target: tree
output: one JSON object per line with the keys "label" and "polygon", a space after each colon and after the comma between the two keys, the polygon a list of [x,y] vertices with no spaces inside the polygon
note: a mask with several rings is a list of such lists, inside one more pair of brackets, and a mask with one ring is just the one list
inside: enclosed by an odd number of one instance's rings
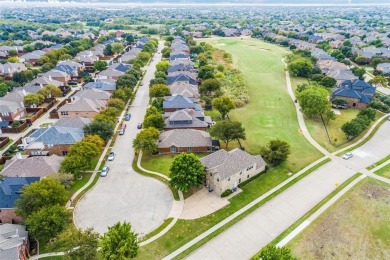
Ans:
{"label": "tree", "polygon": [[353,68],[352,69],[353,74],[361,80],[364,80],[364,76],[366,72],[364,68],[355,67]]}
{"label": "tree", "polygon": [[157,71],[161,71],[165,73],[166,75],[167,73],[167,71],[169,67],[169,62],[167,61],[163,61],[159,62],[156,66]]}
{"label": "tree", "polygon": [[153,105],[149,107],[146,111],[145,117],[147,117],[151,115],[160,115],[160,110],[159,112],[158,108]]}
{"label": "tree", "polygon": [[131,230],[131,224],[126,222],[121,223],[119,222],[114,225],[115,226],[108,227],[108,231],[102,236],[100,243],[100,253],[103,259],[109,260],[116,259],[122,259],[135,258],[137,255],[139,246],[138,245],[137,238],[138,234],[137,234]]}
{"label": "tree", "polygon": [[108,107],[102,111],[98,114],[103,115],[104,115],[108,117],[113,119],[114,123],[117,116],[120,112],[119,110],[113,107]]}
{"label": "tree", "polygon": [[153,85],[150,89],[150,97],[164,97],[168,94],[170,93],[169,87],[167,85],[163,84],[155,84],[157,85]]}
{"label": "tree", "polygon": [[103,54],[107,56],[109,56],[113,55],[113,52],[111,44],[107,44],[104,50],[103,49]]}
{"label": "tree", "polygon": [[164,72],[160,71],[156,71],[155,74],[155,78],[161,78],[165,80],[166,80],[167,76]]}
{"label": "tree", "polygon": [[133,146],[135,149],[144,150],[142,151],[152,152],[150,153],[157,151],[158,146],[157,145],[157,140],[159,136],[159,132],[156,128],[152,127],[148,127],[141,130],[133,141]]}
{"label": "tree", "polygon": [[162,78],[155,78],[150,81],[150,86],[157,85],[157,84],[161,84],[165,85],[166,84],[166,80]]}
{"label": "tree", "polygon": [[19,57],[13,56],[15,57],[9,57],[7,60],[7,62],[14,63],[19,63],[20,62],[18,58]]}
{"label": "tree", "polygon": [[288,70],[292,75],[296,76],[305,77],[309,77],[311,74],[314,68],[314,66],[310,60],[306,58],[300,58],[288,64]]}
{"label": "tree", "polygon": [[325,76],[325,78],[324,76],[320,82],[321,85],[325,87],[333,87],[335,86],[337,82],[334,78],[329,76]]}
{"label": "tree", "polygon": [[18,51],[14,49],[10,49],[9,51],[8,49],[8,54],[11,56],[17,56],[18,52]]}
{"label": "tree", "polygon": [[153,127],[162,130],[164,128],[165,122],[161,115],[148,115],[150,116],[145,117],[144,122],[144,127]]}
{"label": "tree", "polygon": [[283,247],[268,246],[264,248],[263,248],[258,256],[254,257],[254,259],[265,260],[296,260],[296,258],[291,255],[291,251],[287,248]]}
{"label": "tree", "polygon": [[110,121],[99,121],[95,118],[92,122],[84,127],[84,131],[85,135],[89,135],[89,134],[93,135],[95,134],[99,136],[106,142],[112,137],[114,128],[115,127],[114,122]]}
{"label": "tree", "polygon": [[368,64],[367,63],[367,58],[366,58],[363,56],[358,56],[355,58],[355,62],[360,65]]}
{"label": "tree", "polygon": [[385,59],[381,57],[375,57],[371,59],[370,65],[375,69],[376,69],[377,65],[381,63],[385,62]]}
{"label": "tree", "polygon": [[363,109],[359,112],[357,116],[359,117],[362,116],[366,116],[370,121],[374,121],[376,117],[376,113],[375,109],[371,108],[366,108],[364,109]]}
{"label": "tree", "polygon": [[343,132],[347,135],[348,139],[358,136],[363,130],[363,128],[361,124],[360,124],[356,121],[352,120],[352,121],[345,123],[341,128]]}
{"label": "tree", "polygon": [[15,206],[17,215],[21,216],[25,218],[43,207],[51,206],[56,205],[63,205],[67,202],[68,198],[68,193],[65,189],[65,187],[52,178],[45,178],[38,182],[34,182],[29,185],[25,185],[22,189],[22,193],[20,197],[16,202]]}
{"label": "tree", "polygon": [[5,96],[8,92],[9,90],[9,86],[8,88],[7,84],[3,83],[0,83],[0,97],[1,97]]}
{"label": "tree", "polygon": [[99,60],[97,61],[95,61],[94,64],[94,69],[98,71],[101,71],[106,69],[107,67],[107,63],[105,61]]}
{"label": "tree", "polygon": [[291,152],[290,150],[290,146],[287,142],[279,140],[275,139],[277,140],[271,140],[268,145],[261,148],[260,153],[265,160],[274,165],[278,165],[286,160],[288,156]]}
{"label": "tree", "polygon": [[61,97],[63,94],[61,90],[57,87],[49,84],[42,88],[38,90],[37,94],[41,95],[46,98],[57,97]]}
{"label": "tree", "polygon": [[68,228],[57,236],[55,240],[49,246],[49,251],[56,251],[65,252],[64,258],[67,260],[92,260],[97,259],[97,250],[98,248],[100,235],[91,228],[84,230],[73,228]]}
{"label": "tree", "polygon": [[111,98],[118,98],[125,102],[127,102],[133,95],[132,89],[130,88],[120,88],[116,90],[115,90],[112,95]]}
{"label": "tree", "polygon": [[66,228],[68,221],[69,213],[65,207],[57,204],[57,205],[43,207],[36,212],[34,212],[26,218],[25,223],[30,234],[39,241],[47,241],[51,238],[55,236]]}
{"label": "tree", "polygon": [[20,84],[21,85],[22,85],[28,81],[24,73],[20,72],[14,72],[12,78],[12,80]]}
{"label": "tree", "polygon": [[72,186],[74,183],[74,175],[66,173],[60,173],[58,174],[53,174],[48,176],[51,178],[53,178],[58,182],[65,187],[66,190],[69,190]]}
{"label": "tree", "polygon": [[221,84],[219,80],[217,79],[207,79],[203,81],[202,82],[199,88],[199,91],[201,94],[210,96],[212,92],[214,92],[220,90],[221,86]]}
{"label": "tree", "polygon": [[212,104],[220,113],[222,117],[222,119],[226,119],[225,118],[231,110],[235,108],[234,102],[230,98],[226,96],[221,96],[223,97],[215,98],[212,100]]}
{"label": "tree", "polygon": [[70,147],[70,156],[72,155],[76,155],[84,157],[88,160],[90,160],[92,159],[100,153],[100,149],[96,144],[88,142],[82,141],[78,141],[80,142],[77,142]]}
{"label": "tree", "polygon": [[120,76],[117,81],[116,83],[118,88],[123,87],[131,88],[135,87],[138,81],[134,75],[130,74],[125,74],[121,76]]}
{"label": "tree", "polygon": [[39,106],[44,100],[44,97],[42,95],[36,94],[27,94],[24,98],[23,100],[25,105],[35,106]]}
{"label": "tree", "polygon": [[205,174],[204,168],[197,156],[191,153],[189,154],[185,153],[181,153],[181,154],[175,157],[171,165],[170,170],[170,178],[171,176],[170,185],[173,187],[183,192],[187,192],[190,188],[198,186],[202,184],[204,180]]}
{"label": "tree", "polygon": [[103,139],[99,136],[97,135],[86,135],[83,139],[84,142],[92,143],[94,144],[101,150],[103,149],[104,145],[105,144]]}
{"label": "tree", "polygon": [[198,75],[199,78],[204,80],[207,79],[214,78],[214,69],[213,67],[209,65],[205,65],[205,66],[200,67]]}
{"label": "tree", "polygon": [[339,98],[335,98],[331,100],[332,104],[339,106],[341,105],[342,106],[347,105],[347,101],[343,99]]}
{"label": "tree", "polygon": [[228,121],[222,121],[214,125],[210,130],[210,135],[221,140],[225,142],[226,148],[228,147],[229,142],[233,140],[237,140],[238,141],[240,146],[241,146],[240,139],[245,140],[246,138],[245,134],[245,130],[240,122]]}
{"label": "tree", "polygon": [[378,75],[376,76],[370,80],[368,82],[373,85],[377,87],[386,87],[388,86],[388,82],[387,79],[382,76]]}
{"label": "tree", "polygon": [[90,162],[89,158],[86,157],[78,154],[72,154],[74,155],[69,155],[65,157],[65,158],[61,163],[60,171],[64,173],[68,173],[72,174],[76,177],[80,176],[81,173],[87,170],[90,166]]}
{"label": "tree", "polygon": [[122,44],[120,43],[113,43],[111,46],[113,47],[111,48],[114,53],[118,54],[123,52],[124,50],[124,48]]}
{"label": "tree", "polygon": [[43,72],[47,72],[54,68],[55,66],[53,63],[49,62],[44,64],[41,66],[41,71]]}
{"label": "tree", "polygon": [[117,109],[117,110],[121,111],[125,108],[125,104],[126,105],[124,101],[118,98],[112,98],[108,100],[107,105],[108,107],[112,107]]}
{"label": "tree", "polygon": [[137,57],[137,58],[141,60],[144,65],[146,65],[150,59],[151,58],[151,54],[147,52],[140,52]]}

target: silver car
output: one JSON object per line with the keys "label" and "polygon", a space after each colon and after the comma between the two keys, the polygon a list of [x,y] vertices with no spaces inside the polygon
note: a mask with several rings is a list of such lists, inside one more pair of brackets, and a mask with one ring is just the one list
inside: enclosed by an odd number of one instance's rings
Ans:
{"label": "silver car", "polygon": [[347,160],[353,157],[353,154],[350,152],[345,154],[341,157],[346,160]]}
{"label": "silver car", "polygon": [[110,154],[108,156],[108,161],[113,161],[115,157],[115,152],[110,152]]}
{"label": "silver car", "polygon": [[108,173],[109,169],[107,166],[104,166],[102,170],[101,171],[100,176],[102,177],[106,177]]}

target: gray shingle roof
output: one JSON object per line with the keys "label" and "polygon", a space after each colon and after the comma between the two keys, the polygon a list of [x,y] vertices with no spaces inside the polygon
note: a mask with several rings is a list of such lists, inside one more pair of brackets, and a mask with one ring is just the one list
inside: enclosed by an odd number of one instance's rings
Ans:
{"label": "gray shingle roof", "polygon": [[159,137],[159,141],[158,148],[168,148],[172,146],[179,147],[212,147],[212,141],[210,136],[208,132],[198,130],[190,129],[177,129],[175,130],[171,130],[162,132]]}
{"label": "gray shingle roof", "polygon": [[184,97],[180,95],[175,95],[177,96],[171,96],[165,97],[165,99],[163,102],[163,107],[164,109],[168,108],[181,109],[189,108],[201,111],[201,107],[199,104],[195,104],[191,98]]}
{"label": "gray shingle roof", "polygon": [[84,98],[80,98],[70,103],[65,104],[65,105],[58,109],[58,112],[68,111],[79,112],[98,112],[103,109],[104,109],[106,105],[106,101],[105,100],[93,99]]}
{"label": "gray shingle roof", "polygon": [[201,162],[206,169],[211,171],[222,180],[223,180],[242,170],[246,170],[248,167],[253,166],[256,162],[256,170],[266,165],[261,156],[254,156],[238,148],[237,148],[230,151],[220,150],[200,159]]}
{"label": "gray shingle roof", "polygon": [[2,224],[0,227],[0,259],[15,260],[19,259],[18,246],[21,245],[24,240],[27,244],[28,238],[28,233],[26,230],[25,226],[13,224]]}
{"label": "gray shingle roof", "polygon": [[85,125],[89,124],[92,120],[90,118],[78,117],[67,117],[59,119],[56,123],[55,122],[52,126],[68,127],[72,128],[76,128],[83,129]]}
{"label": "gray shingle roof", "polygon": [[81,90],[76,93],[75,93],[74,97],[80,98],[95,99],[103,100],[107,100],[110,98],[111,94],[111,93],[108,92],[103,90],[97,89],[84,89],[82,90]]}
{"label": "gray shingle roof", "polygon": [[66,127],[53,126],[46,128],[41,128],[37,130],[28,137],[34,141],[26,147],[28,149],[31,144],[40,142],[46,145],[53,144],[53,145],[60,144],[73,144],[78,141],[79,141],[84,137],[84,133],[82,129]]}

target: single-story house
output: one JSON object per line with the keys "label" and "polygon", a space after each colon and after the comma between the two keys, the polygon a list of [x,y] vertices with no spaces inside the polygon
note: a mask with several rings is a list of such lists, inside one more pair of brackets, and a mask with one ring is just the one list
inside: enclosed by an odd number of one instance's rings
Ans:
{"label": "single-story house", "polygon": [[66,72],[54,69],[51,70],[42,75],[42,77],[47,77],[61,82],[65,85],[71,80],[71,76],[66,73]]}
{"label": "single-story house", "polygon": [[53,126],[66,127],[83,129],[86,125],[90,124],[93,121],[89,118],[81,117],[63,117],[65,118],[61,118],[52,125]]}
{"label": "single-story house", "polygon": [[159,153],[163,154],[170,153],[193,152],[211,152],[213,149],[212,140],[208,132],[203,131],[199,130],[189,129],[176,129],[162,132],[159,137],[158,143],[158,147]]}
{"label": "single-story house", "polygon": [[0,75],[6,78],[8,78],[12,77],[15,72],[21,72],[27,70],[27,69],[23,63],[14,63],[8,62],[4,64],[0,64]]}
{"label": "single-story house", "polygon": [[29,258],[29,248],[30,246],[28,233],[25,226],[21,225],[13,224],[4,224],[0,226],[0,259],[24,260]]}
{"label": "single-story house", "polygon": [[116,81],[111,79],[99,79],[93,82],[89,82],[85,85],[82,87],[85,89],[96,89],[106,91],[112,93],[115,89],[116,91]]}
{"label": "single-story house", "polygon": [[370,84],[364,81],[360,80],[347,80],[342,82],[339,87],[334,90],[331,95],[331,99],[339,98],[347,101],[348,108],[367,108],[368,104],[372,99],[375,95],[377,89]]}
{"label": "single-story house", "polygon": [[166,96],[164,101],[163,102],[163,108],[164,112],[173,112],[182,109],[193,109],[197,111],[201,111],[202,109],[200,105],[195,103],[193,99],[191,98],[185,97],[181,95],[178,95],[174,96]]}
{"label": "single-story house", "polygon": [[0,98],[0,121],[11,121],[19,119],[24,116],[25,112],[25,108],[23,102],[24,96],[28,94],[26,91],[22,90],[20,91],[10,92],[5,95],[6,96]]}
{"label": "single-story house", "polygon": [[177,81],[170,85],[169,86],[170,93],[172,96],[179,95],[189,98],[193,98],[194,102],[199,102],[200,95],[199,92],[198,87],[197,85],[193,85],[187,82],[181,81]]}
{"label": "single-story house", "polygon": [[68,103],[63,106],[57,110],[59,119],[60,118],[69,117],[83,117],[92,118],[98,114],[98,113],[106,108],[106,107],[107,100],[83,98],[73,97],[72,97],[71,102]]}
{"label": "single-story house", "polygon": [[376,70],[383,73],[384,74],[390,74],[390,63],[381,63],[377,65]]}
{"label": "single-story house", "polygon": [[211,117],[205,116],[202,111],[198,111],[191,109],[183,109],[173,112],[167,112],[163,115],[165,122],[164,130],[181,129],[193,129],[205,131],[212,125]]}
{"label": "single-story house", "polygon": [[265,170],[266,164],[262,157],[259,155],[254,156],[238,148],[228,151],[222,149],[200,159],[200,161],[205,168],[206,174],[206,184],[209,189],[221,194],[226,190],[235,188],[242,182],[260,173]]}

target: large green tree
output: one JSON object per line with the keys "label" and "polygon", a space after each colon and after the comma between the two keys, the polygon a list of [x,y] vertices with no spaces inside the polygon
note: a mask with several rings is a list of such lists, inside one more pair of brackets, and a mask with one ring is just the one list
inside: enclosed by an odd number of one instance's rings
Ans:
{"label": "large green tree", "polygon": [[387,79],[382,76],[378,75],[368,81],[371,84],[377,87],[387,87],[388,85],[388,83]]}
{"label": "large green tree", "polygon": [[205,174],[204,168],[197,156],[191,153],[182,153],[175,157],[171,165],[170,170],[170,178],[171,176],[170,185],[173,187],[183,192],[187,192],[190,188],[198,186],[202,184],[204,180]]}
{"label": "large green tree", "polygon": [[66,156],[64,160],[61,163],[60,171],[65,173],[69,173],[74,175],[76,177],[80,176],[81,173],[85,171],[90,167],[90,163],[91,161],[87,157],[77,154],[71,154],[67,156]]}
{"label": "large green tree", "polygon": [[61,90],[57,87],[49,84],[42,88],[38,90],[37,94],[39,94],[47,98],[57,97],[61,97],[63,94]]}
{"label": "large green tree", "polygon": [[131,230],[131,224],[126,222],[121,223],[119,222],[112,227],[108,227],[108,231],[102,236],[100,243],[100,253],[103,259],[107,260],[135,258],[138,253],[138,249],[137,234]]}
{"label": "large green tree", "polygon": [[159,136],[159,132],[156,128],[152,127],[148,127],[141,130],[133,141],[133,147],[137,149],[149,152],[155,152],[158,148],[157,144],[157,140]]}
{"label": "large green tree", "polygon": [[108,100],[107,105],[109,107],[113,107],[119,110],[120,111],[122,111],[125,107],[126,103],[121,99],[117,98],[112,98]]}
{"label": "large green tree", "polygon": [[65,207],[66,206],[56,204],[51,206],[45,206],[41,208],[37,211],[32,213],[25,219],[25,223],[30,234],[39,241],[48,241],[49,239],[54,237],[65,229],[68,223],[69,213]]}
{"label": "large green tree", "polygon": [[95,61],[94,65],[94,69],[97,71],[101,71],[106,69],[107,67],[107,63],[105,61],[99,60],[97,61]]}
{"label": "large green tree", "polygon": [[223,121],[219,122],[210,129],[210,135],[221,140],[225,142],[226,148],[228,147],[229,142],[233,140],[237,140],[241,147],[240,139],[245,141],[246,137],[245,134],[245,130],[242,126],[241,122],[229,121]]}
{"label": "large green tree", "polygon": [[45,178],[38,182],[34,182],[29,185],[23,186],[22,193],[20,197],[16,202],[15,206],[17,215],[21,216],[25,218],[34,212],[36,212],[43,207],[51,206],[56,205],[63,205],[67,202],[68,198],[68,194],[64,186],[59,183],[53,178]]}
{"label": "large green tree", "polygon": [[167,85],[163,84],[155,84],[157,85],[153,85],[150,89],[150,97],[165,97],[168,93],[169,95],[169,89]]}
{"label": "large green tree", "polygon": [[220,90],[221,86],[221,84],[219,80],[217,79],[207,79],[203,81],[202,82],[199,88],[199,92],[202,94],[210,96],[212,92],[214,92]]}
{"label": "large green tree", "polygon": [[144,122],[144,127],[153,127],[162,130],[164,128],[165,122],[161,115],[148,115],[150,116],[145,117]]}
{"label": "large green tree", "polygon": [[271,140],[268,145],[263,147],[260,149],[260,153],[265,160],[274,165],[278,165],[286,160],[287,160],[288,155],[291,153],[290,146],[287,142],[279,140],[275,139],[277,140]]}
{"label": "large green tree", "polygon": [[213,67],[209,65],[205,65],[205,66],[200,67],[198,75],[199,78],[203,80],[207,79],[214,78],[214,69]]}
{"label": "large green tree", "polygon": [[77,142],[70,147],[70,155],[78,155],[84,157],[88,160],[90,160],[96,156],[99,155],[100,151],[100,148],[94,143],[84,141],[81,141]]}
{"label": "large green tree", "polygon": [[292,75],[297,76],[304,77],[308,77],[311,75],[314,68],[314,66],[311,61],[310,59],[304,58],[300,58],[296,60],[289,63],[288,66],[288,70]]}
{"label": "large green tree", "polygon": [[34,94],[30,93],[32,94],[27,94],[23,99],[24,104],[29,105],[33,105],[38,106],[43,103],[44,99],[44,98],[42,95],[38,94]]}
{"label": "large green tree", "polygon": [[226,96],[222,96],[218,98],[214,98],[212,101],[212,104],[220,113],[222,117],[222,119],[226,119],[225,118],[231,110],[235,108],[235,107],[234,103],[232,99]]}
{"label": "large green tree", "polygon": [[120,43],[113,43],[111,46],[113,47],[111,48],[114,53],[118,54],[123,52],[124,50],[124,48],[122,44]]}
{"label": "large green tree", "polygon": [[106,142],[112,137],[114,130],[115,125],[114,122],[110,121],[101,121],[93,120],[92,122],[84,127],[84,133],[87,135],[91,134],[95,134],[99,136]]}

